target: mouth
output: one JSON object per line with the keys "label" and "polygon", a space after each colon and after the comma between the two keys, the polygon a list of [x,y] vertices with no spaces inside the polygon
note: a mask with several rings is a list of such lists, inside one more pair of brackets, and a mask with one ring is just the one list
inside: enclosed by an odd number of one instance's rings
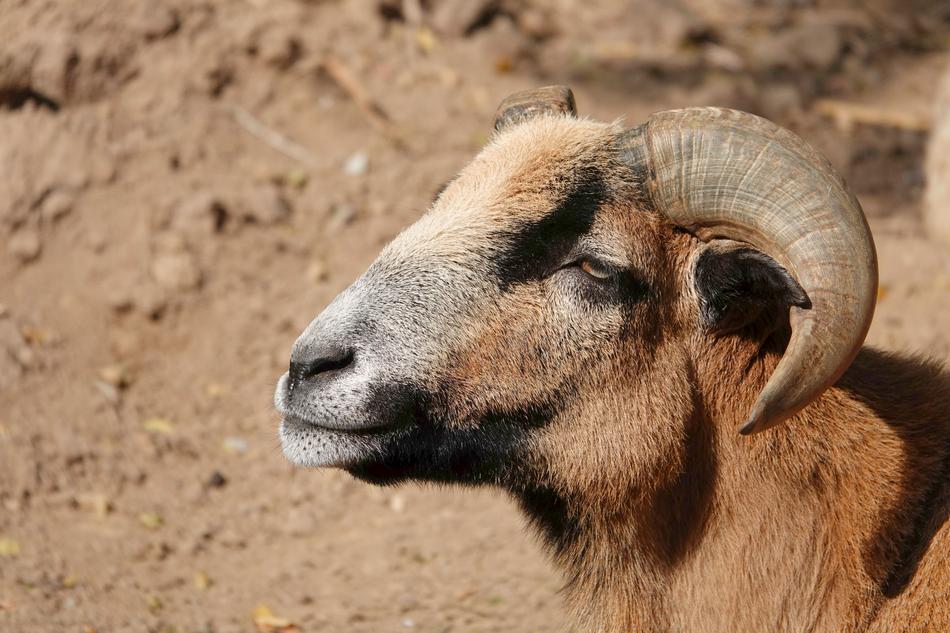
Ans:
{"label": "mouth", "polygon": [[305,467],[350,467],[366,461],[381,454],[385,443],[398,433],[399,427],[392,426],[350,430],[344,430],[322,426],[292,415],[284,415],[281,420],[279,435],[284,454],[292,463]]}
{"label": "mouth", "polygon": [[401,434],[405,434],[414,423],[415,417],[400,409],[392,409],[392,402],[402,402],[397,398],[381,398],[378,406],[368,406],[364,403],[349,407],[329,406],[325,403],[314,412],[301,410],[290,401],[287,389],[287,374],[280,378],[275,396],[275,407],[281,416],[279,435],[284,455],[292,463],[306,467],[337,467],[348,468],[369,462],[384,456]]}

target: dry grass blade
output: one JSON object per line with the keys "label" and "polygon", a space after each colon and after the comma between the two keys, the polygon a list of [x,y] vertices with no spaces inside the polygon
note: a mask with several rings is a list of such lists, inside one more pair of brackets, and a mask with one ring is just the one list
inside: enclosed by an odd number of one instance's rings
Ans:
{"label": "dry grass blade", "polygon": [[379,103],[371,97],[362,84],[351,71],[336,58],[329,56],[322,61],[320,68],[345,92],[373,126],[390,141],[400,146],[404,144],[400,134],[393,124],[391,118]]}
{"label": "dry grass blade", "polygon": [[317,161],[314,155],[308,149],[265,125],[250,113],[239,106],[233,104],[229,108],[236,123],[252,135],[263,141],[281,153],[297,161],[312,167],[317,165]]}

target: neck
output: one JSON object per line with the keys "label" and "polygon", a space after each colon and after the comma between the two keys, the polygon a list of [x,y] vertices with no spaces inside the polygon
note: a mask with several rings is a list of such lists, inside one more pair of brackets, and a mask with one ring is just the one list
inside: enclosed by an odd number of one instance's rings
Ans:
{"label": "neck", "polygon": [[[750,438],[737,435],[736,417],[711,401],[687,423],[678,472],[649,491],[631,486],[620,503],[539,488],[521,492],[521,503],[552,547],[556,562],[567,572],[571,602],[589,631],[860,631],[866,628],[882,602],[906,583],[927,514],[927,501],[946,477],[949,431],[942,424],[950,410],[950,402],[941,402],[943,418],[921,417],[919,407],[934,407],[921,383],[920,365],[864,351],[852,371],[818,401],[784,426]],[[902,396],[900,412],[896,410],[897,397],[860,377],[884,375]]]}

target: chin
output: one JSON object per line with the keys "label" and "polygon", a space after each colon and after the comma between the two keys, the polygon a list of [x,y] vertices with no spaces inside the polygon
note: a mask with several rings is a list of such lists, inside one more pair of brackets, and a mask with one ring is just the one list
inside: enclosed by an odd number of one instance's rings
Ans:
{"label": "chin", "polygon": [[285,416],[281,422],[279,435],[283,452],[286,458],[296,465],[309,468],[328,467],[337,467],[346,468],[371,460],[380,454],[386,432],[357,433],[321,427],[293,417]]}

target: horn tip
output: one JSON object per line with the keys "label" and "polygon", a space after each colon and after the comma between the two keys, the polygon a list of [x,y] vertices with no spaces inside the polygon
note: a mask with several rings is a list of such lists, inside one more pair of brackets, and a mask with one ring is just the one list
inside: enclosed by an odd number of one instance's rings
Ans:
{"label": "horn tip", "polygon": [[573,116],[577,115],[575,99],[572,91],[569,87],[562,85],[552,85],[539,88],[520,91],[512,94],[505,98],[497,109],[494,120],[494,129],[498,131],[532,117],[542,112],[562,114]]}
{"label": "horn tip", "polygon": [[752,435],[763,429],[757,428],[759,420],[755,418],[750,418],[740,427],[738,431],[740,435],[747,436]]}
{"label": "horn tip", "polygon": [[763,402],[764,398],[760,398],[753,408],[747,420],[738,430],[739,434],[746,436],[756,434],[769,429],[775,426],[790,416],[787,412],[766,411],[769,407],[767,402]]}

